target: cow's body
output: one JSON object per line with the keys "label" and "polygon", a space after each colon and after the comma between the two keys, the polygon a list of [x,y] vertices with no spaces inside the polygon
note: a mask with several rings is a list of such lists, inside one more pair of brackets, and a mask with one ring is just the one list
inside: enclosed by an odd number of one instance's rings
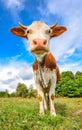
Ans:
{"label": "cow's body", "polygon": [[[58,80],[60,75],[58,67],[56,63],[56,61],[52,54],[50,53],[49,48],[49,40],[53,37],[55,37],[61,35],[67,29],[63,26],[56,26],[57,22],[53,26],[49,26],[43,22],[39,21],[35,21],[29,26],[25,26],[21,24],[20,25],[20,26],[12,28],[10,31],[14,34],[20,37],[27,38],[29,42],[29,49],[31,53],[35,56],[35,60],[33,66],[34,75],[35,81],[37,88],[38,94],[38,98],[40,102],[40,114],[44,114],[45,110],[48,108],[50,109],[51,115],[57,116],[56,115],[56,114],[54,106],[54,97],[56,84]],[[50,105],[49,103],[50,100]]]}
{"label": "cow's body", "polygon": [[[49,106],[49,101],[48,99],[50,99],[50,110],[52,115],[56,116],[54,105],[54,98],[56,83],[59,79],[60,75],[59,70],[56,64],[56,60],[55,59],[49,51],[48,55],[47,53],[42,60],[42,62],[40,63],[38,63],[38,62],[36,59],[33,65],[34,76],[38,92],[38,98],[40,102],[40,113],[43,114],[44,114],[44,110],[48,109],[49,108],[48,104]],[[39,69],[39,65],[40,64],[40,67]],[[41,73],[40,71],[41,68]],[[47,101],[46,100],[47,97]]]}

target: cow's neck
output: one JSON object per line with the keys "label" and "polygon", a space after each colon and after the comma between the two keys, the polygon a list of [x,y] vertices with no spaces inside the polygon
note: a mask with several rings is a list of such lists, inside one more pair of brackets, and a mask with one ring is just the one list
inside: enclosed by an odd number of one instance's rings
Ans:
{"label": "cow's neck", "polygon": [[48,84],[46,84],[44,75],[42,67],[45,61],[45,58],[47,54],[44,55],[40,56],[42,57],[36,57],[36,60],[38,64],[38,69],[40,76],[41,80],[40,81],[41,86],[45,89],[46,88],[48,88],[48,92],[49,91],[51,83],[51,80],[48,81]]}
{"label": "cow's neck", "polygon": [[35,56],[38,63],[42,65],[44,61],[45,57],[47,54],[46,53],[42,55],[37,55]]}

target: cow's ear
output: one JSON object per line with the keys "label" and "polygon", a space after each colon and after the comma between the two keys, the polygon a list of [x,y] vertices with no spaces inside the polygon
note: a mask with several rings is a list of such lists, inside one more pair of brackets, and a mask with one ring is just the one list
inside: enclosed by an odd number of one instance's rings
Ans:
{"label": "cow's ear", "polygon": [[51,39],[52,37],[56,37],[60,35],[66,31],[67,30],[66,27],[62,26],[57,26],[53,28],[52,29],[50,35]]}
{"label": "cow's ear", "polygon": [[14,27],[10,29],[10,33],[11,32],[15,35],[21,37],[26,38],[26,35],[24,30],[20,27]]}

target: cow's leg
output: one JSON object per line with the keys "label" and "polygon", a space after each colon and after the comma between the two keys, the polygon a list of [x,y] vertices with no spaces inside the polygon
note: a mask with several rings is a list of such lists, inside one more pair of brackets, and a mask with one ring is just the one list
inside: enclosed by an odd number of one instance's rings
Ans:
{"label": "cow's leg", "polygon": [[55,91],[55,86],[53,86],[55,85],[51,86],[49,93],[50,105],[50,111],[51,115],[56,116],[56,114],[54,104]]}
{"label": "cow's leg", "polygon": [[47,102],[47,98],[48,98],[46,94],[44,94],[44,109],[47,110],[48,110]]}
{"label": "cow's leg", "polygon": [[41,86],[39,85],[37,86],[38,94],[38,98],[40,105],[40,114],[44,114],[44,99],[45,101],[44,97],[44,93]]}
{"label": "cow's leg", "polygon": [[38,94],[38,98],[40,106],[40,111],[39,109],[40,113],[40,114],[44,114],[44,92],[42,87],[39,82],[39,80],[40,76],[38,71],[34,71],[34,77],[37,89]]}

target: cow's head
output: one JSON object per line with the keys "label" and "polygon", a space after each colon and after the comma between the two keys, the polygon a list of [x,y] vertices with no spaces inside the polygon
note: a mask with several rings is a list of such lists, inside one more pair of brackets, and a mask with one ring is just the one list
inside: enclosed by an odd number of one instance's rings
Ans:
{"label": "cow's head", "polygon": [[25,26],[19,23],[19,26],[17,27],[11,28],[10,31],[14,34],[20,37],[26,38],[28,40],[29,44],[30,52],[34,54],[35,55],[40,56],[46,54],[48,51],[49,53],[49,41],[52,37],[56,37],[60,35],[64,32],[66,31],[66,27],[62,26],[55,26],[57,25],[57,21],[54,25],[50,26],[49,26],[43,22],[39,21],[36,21],[34,22],[30,25],[29,26]]}

